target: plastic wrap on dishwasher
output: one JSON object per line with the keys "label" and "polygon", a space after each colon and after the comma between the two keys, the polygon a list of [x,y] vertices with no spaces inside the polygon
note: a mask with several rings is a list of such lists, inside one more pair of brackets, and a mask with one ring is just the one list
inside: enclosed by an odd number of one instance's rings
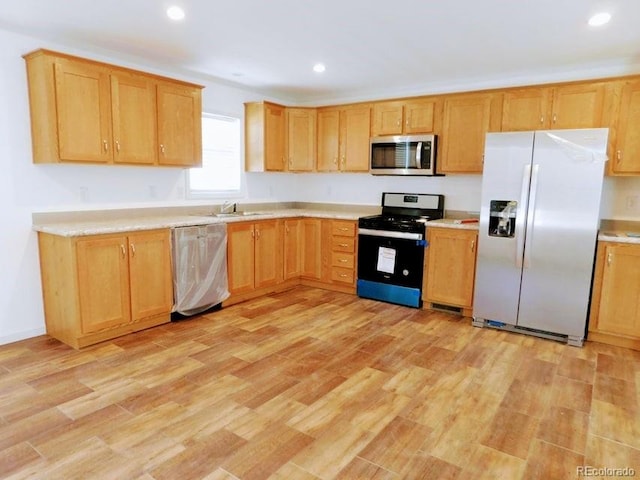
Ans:
{"label": "plastic wrap on dishwasher", "polygon": [[172,246],[174,277],[174,306],[173,311],[185,315],[193,315],[204,311],[220,303],[229,297],[227,269],[227,240],[226,223],[199,226],[175,228],[172,233]]}

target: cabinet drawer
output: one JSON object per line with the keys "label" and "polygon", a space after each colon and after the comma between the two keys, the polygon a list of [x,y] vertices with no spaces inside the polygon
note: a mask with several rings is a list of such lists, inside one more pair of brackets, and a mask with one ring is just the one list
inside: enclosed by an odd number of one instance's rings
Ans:
{"label": "cabinet drawer", "polygon": [[355,253],[355,238],[334,236],[332,238],[332,252],[338,252]]}
{"label": "cabinet drawer", "polygon": [[354,278],[355,273],[353,269],[344,268],[338,267],[332,267],[332,281],[337,282],[349,284],[353,284]]}
{"label": "cabinet drawer", "polygon": [[355,222],[350,221],[346,221],[334,220],[332,223],[332,234],[334,235],[351,237],[355,237],[356,226]]}
{"label": "cabinet drawer", "polygon": [[332,266],[353,269],[355,264],[355,258],[354,254],[338,252],[332,252]]}

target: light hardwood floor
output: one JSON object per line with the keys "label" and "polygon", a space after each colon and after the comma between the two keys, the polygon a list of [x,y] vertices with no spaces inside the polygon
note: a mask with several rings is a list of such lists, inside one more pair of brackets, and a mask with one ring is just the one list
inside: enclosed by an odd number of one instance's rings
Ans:
{"label": "light hardwood floor", "polygon": [[0,474],[1,478],[86,479],[382,479],[578,479],[577,466],[632,467],[640,477],[640,352],[593,343],[577,348],[526,336],[472,327],[468,318],[401,307],[317,289],[301,288],[254,300],[203,316],[158,327],[77,351],[45,336],[0,347]]}

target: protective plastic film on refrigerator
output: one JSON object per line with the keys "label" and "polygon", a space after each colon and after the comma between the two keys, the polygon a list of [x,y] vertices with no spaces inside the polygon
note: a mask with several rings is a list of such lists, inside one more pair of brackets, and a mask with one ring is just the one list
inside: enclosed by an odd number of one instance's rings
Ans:
{"label": "protective plastic film on refrigerator", "polygon": [[567,342],[573,345],[581,345],[584,341],[596,244],[600,218],[600,205],[607,145],[608,129],[581,129],[487,134],[482,185],[477,268],[474,298],[474,325],[495,327]]}

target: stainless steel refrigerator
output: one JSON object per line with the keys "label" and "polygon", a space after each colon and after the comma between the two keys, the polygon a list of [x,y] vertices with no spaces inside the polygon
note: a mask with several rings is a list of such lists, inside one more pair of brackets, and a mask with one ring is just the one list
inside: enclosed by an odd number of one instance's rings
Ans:
{"label": "stainless steel refrigerator", "polygon": [[499,328],[567,342],[580,347],[584,341],[597,236],[608,133],[608,129],[568,130],[490,133],[486,136],[479,230],[477,267],[474,292],[473,325]]}

